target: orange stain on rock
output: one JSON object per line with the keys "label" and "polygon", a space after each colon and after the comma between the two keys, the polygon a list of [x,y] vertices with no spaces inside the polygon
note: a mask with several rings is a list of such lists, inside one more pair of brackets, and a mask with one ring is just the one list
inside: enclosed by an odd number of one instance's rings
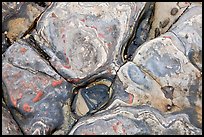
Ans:
{"label": "orange stain on rock", "polygon": [[[66,59],[67,64],[69,64],[69,58],[67,56]],[[66,57],[66,52],[65,55]]]}
{"label": "orange stain on rock", "polygon": [[85,22],[85,19],[81,19],[80,21]]}
{"label": "orange stain on rock", "polygon": [[108,47],[112,46],[112,43],[108,43],[107,45]]}
{"label": "orange stain on rock", "polygon": [[52,17],[56,18],[57,17],[55,13],[52,13]]}
{"label": "orange stain on rock", "polygon": [[167,38],[171,39],[171,37],[169,36],[163,36],[163,38]]}
{"label": "orange stain on rock", "polygon": [[63,65],[65,68],[70,69],[71,67],[72,66]]}
{"label": "orange stain on rock", "polygon": [[98,32],[98,36],[102,38],[106,38],[105,37],[103,34],[99,33]]}
{"label": "orange stain on rock", "polygon": [[126,132],[124,128],[123,129],[123,124],[119,121],[111,127],[113,128],[113,129],[115,133],[117,133],[122,131],[123,134],[126,134]]}
{"label": "orange stain on rock", "polygon": [[77,82],[81,79],[77,78],[75,78],[67,80],[72,83],[73,82]]}
{"label": "orange stain on rock", "polygon": [[52,82],[52,86],[54,87],[61,84],[63,81],[62,79],[58,80]]}
{"label": "orange stain on rock", "polygon": [[31,110],[31,108],[28,103],[25,103],[23,106],[23,110],[26,112],[30,112]]}
{"label": "orange stain on rock", "polygon": [[32,100],[34,103],[40,100],[43,94],[42,90],[41,92],[40,90],[37,94]]}
{"label": "orange stain on rock", "polygon": [[20,52],[24,54],[27,50],[26,48],[20,48]]}
{"label": "orange stain on rock", "polygon": [[19,92],[18,99],[21,99],[23,95],[24,94],[20,93]]}
{"label": "orange stain on rock", "polygon": [[132,104],[133,102],[133,95],[129,93],[128,98],[129,96],[129,104]]}
{"label": "orange stain on rock", "polygon": [[10,97],[12,104],[15,106],[13,107],[17,107],[17,101],[12,95],[11,98]]}

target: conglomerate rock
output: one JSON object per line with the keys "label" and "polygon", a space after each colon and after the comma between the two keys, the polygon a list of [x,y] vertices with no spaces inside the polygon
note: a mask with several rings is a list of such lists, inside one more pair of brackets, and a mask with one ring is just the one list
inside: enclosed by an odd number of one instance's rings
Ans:
{"label": "conglomerate rock", "polygon": [[102,3],[84,2],[2,2],[2,79],[3,99],[6,104],[3,103],[2,112],[2,134],[51,134],[55,135],[76,134],[84,135],[97,134],[128,134],[179,135],[198,135],[202,134],[202,27],[202,2],[170,2],[166,3],[158,2],[108,2]]}
{"label": "conglomerate rock", "polygon": [[47,134],[52,133],[55,129],[60,127],[64,121],[63,109],[62,108],[65,102],[70,102],[72,95],[72,85],[70,84],[57,74],[40,55],[36,54],[38,53],[24,41],[19,41],[11,45],[3,55],[2,70],[3,88],[4,92],[3,94],[6,102],[11,112],[15,119],[18,123],[25,134]]}

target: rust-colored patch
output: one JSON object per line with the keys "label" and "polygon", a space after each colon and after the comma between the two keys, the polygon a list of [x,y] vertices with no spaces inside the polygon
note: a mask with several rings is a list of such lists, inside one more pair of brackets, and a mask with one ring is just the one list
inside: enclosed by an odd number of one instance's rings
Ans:
{"label": "rust-colored patch", "polygon": [[70,69],[71,67],[72,66],[63,65],[65,68]]}
{"label": "rust-colored patch", "polygon": [[40,100],[43,94],[43,92],[42,91],[38,91],[37,95],[36,95],[32,100],[34,103]]}
{"label": "rust-colored patch", "polygon": [[15,106],[13,107],[17,107],[17,101],[12,95],[11,98],[10,97],[12,104]]}
{"label": "rust-colored patch", "polygon": [[129,104],[132,104],[133,102],[133,95],[129,93],[128,98],[129,96]]}
{"label": "rust-colored patch", "polygon": [[163,38],[167,38],[171,39],[171,37],[169,36],[163,36]]}
{"label": "rust-colored patch", "polygon": [[115,133],[117,133],[117,125],[113,125],[112,127]]}
{"label": "rust-colored patch", "polygon": [[113,128],[113,129],[115,133],[117,133],[122,131],[123,134],[126,134],[126,132],[124,128],[123,129],[123,124],[119,121],[111,127]]}
{"label": "rust-colored patch", "polygon": [[74,78],[67,81],[71,82],[77,82],[81,79],[77,78]]}
{"label": "rust-colored patch", "polygon": [[106,38],[105,37],[102,33],[98,33],[98,36],[102,38]]}
{"label": "rust-colored patch", "polygon": [[108,47],[112,46],[112,43],[108,43],[107,45]]}
{"label": "rust-colored patch", "polygon": [[52,83],[53,88],[54,87],[59,85],[64,81],[62,79],[54,81]]}
{"label": "rust-colored patch", "polygon": [[109,32],[112,32],[113,28],[112,27],[108,27],[105,29]]}
{"label": "rust-colored patch", "polygon": [[85,19],[81,19],[80,21],[85,22]]}
{"label": "rust-colored patch", "polygon": [[23,106],[23,110],[26,112],[30,112],[31,110],[31,108],[28,103],[25,103]]}
{"label": "rust-colored patch", "polygon": [[23,95],[24,94],[20,92],[18,96],[18,99],[21,99]]}
{"label": "rust-colored patch", "polygon": [[23,47],[24,48],[20,48],[20,51],[23,55],[27,50],[29,49],[27,49]]}
{"label": "rust-colored patch", "polygon": [[69,64],[69,60],[67,56],[66,59],[67,64]]}

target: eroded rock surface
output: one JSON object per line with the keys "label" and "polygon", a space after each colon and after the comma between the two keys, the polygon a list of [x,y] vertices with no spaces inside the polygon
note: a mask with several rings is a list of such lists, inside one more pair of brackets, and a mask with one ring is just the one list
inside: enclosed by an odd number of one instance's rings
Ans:
{"label": "eroded rock surface", "polygon": [[57,3],[43,2],[3,2],[2,13],[2,82],[3,96],[6,106],[3,102],[3,125],[2,134],[52,134],[56,135],[77,134],[84,135],[97,134],[114,135],[127,134],[180,135],[202,135],[202,30],[202,2],[170,2],[166,3],[158,2],[154,3],[136,2],[108,2],[104,3],[62,2]]}
{"label": "eroded rock surface", "polygon": [[62,108],[65,102],[69,101],[72,96],[72,85],[70,84],[57,74],[48,64],[45,60],[41,58],[33,48],[29,46],[29,44],[24,41],[15,42],[3,55],[2,72],[4,95],[5,100],[9,107],[15,119],[21,127],[25,135],[26,134],[48,134],[52,133],[55,129],[60,127],[63,124],[64,120],[63,112]]}
{"label": "eroded rock surface", "polygon": [[51,58],[50,61],[59,73],[68,80],[75,83],[82,79],[91,75],[97,74],[101,72],[106,73],[112,70],[118,70],[118,64],[121,64],[122,52],[125,44],[131,36],[135,22],[137,19],[145,3],[53,3],[40,19],[37,26],[38,35],[44,39],[44,44],[42,48],[49,54]]}
{"label": "eroded rock surface", "polygon": [[[202,134],[202,130],[193,126],[189,121],[188,116],[184,114],[170,115],[164,115],[157,110],[148,106],[126,107],[128,106],[124,107],[117,107],[97,114],[91,117],[85,117],[79,120],[79,121],[73,128],[69,134],[72,135],[72,134],[77,135],[138,135],[142,134],[155,135],[162,135],[160,134],[167,135],[175,135],[182,134],[189,135]],[[101,130],[101,127],[103,127],[103,130]]]}

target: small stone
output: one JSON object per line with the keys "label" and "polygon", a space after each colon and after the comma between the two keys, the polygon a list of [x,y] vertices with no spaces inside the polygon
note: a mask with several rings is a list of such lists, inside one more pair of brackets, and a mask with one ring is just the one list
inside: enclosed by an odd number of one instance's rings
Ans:
{"label": "small stone", "polygon": [[177,8],[173,8],[171,11],[171,15],[176,15],[178,13],[178,9]]}

